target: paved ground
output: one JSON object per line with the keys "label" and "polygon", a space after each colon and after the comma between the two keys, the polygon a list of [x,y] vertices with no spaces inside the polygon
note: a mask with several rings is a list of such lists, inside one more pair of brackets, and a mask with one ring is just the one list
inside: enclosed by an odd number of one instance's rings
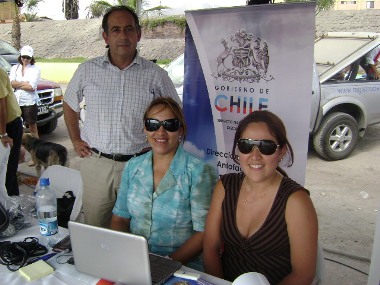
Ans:
{"label": "paved ground", "polygon": [[[306,175],[306,188],[309,189],[318,214],[320,231],[319,240],[324,250],[326,270],[324,285],[366,285],[368,277],[376,217],[380,199],[379,185],[380,169],[378,165],[380,154],[380,124],[369,128],[364,139],[361,139],[355,151],[348,159],[334,162],[327,162],[320,159],[313,150],[309,150]],[[66,129],[61,117],[57,130],[48,136],[42,136],[43,139],[59,143],[66,146],[69,152],[70,168],[79,169],[81,159],[76,156],[70,143]],[[18,167],[24,177],[35,175],[35,169],[22,162]],[[33,188],[22,184],[21,189],[22,193],[33,193]],[[362,198],[360,191],[364,191],[368,194],[368,198]]]}

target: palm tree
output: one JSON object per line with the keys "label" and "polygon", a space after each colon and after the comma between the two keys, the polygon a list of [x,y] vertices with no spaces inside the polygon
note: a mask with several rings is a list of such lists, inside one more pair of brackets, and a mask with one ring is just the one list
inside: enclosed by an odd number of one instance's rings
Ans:
{"label": "palm tree", "polygon": [[[20,8],[25,5],[27,9],[27,11],[33,13],[37,7],[39,3],[44,0],[23,0],[25,1],[19,0],[15,0],[15,14],[12,26],[11,37],[12,41],[12,45],[17,49],[20,49],[21,35],[20,14]],[[36,14],[35,12],[34,17]]]}
{"label": "palm tree", "polygon": [[19,15],[19,6],[21,7],[22,5],[15,3],[15,14],[14,19],[12,25],[12,29],[11,34],[12,44],[15,48],[19,50],[21,46],[20,47],[21,35],[21,29]]}
{"label": "palm tree", "polygon": [[112,6],[114,6],[113,5],[106,1],[94,1],[86,8],[88,11],[87,17],[90,18],[99,18],[103,16],[108,8]]}
{"label": "palm tree", "polygon": [[74,19],[78,19],[79,17],[79,0],[63,0],[62,5],[62,11],[64,14],[66,19],[69,20]]}

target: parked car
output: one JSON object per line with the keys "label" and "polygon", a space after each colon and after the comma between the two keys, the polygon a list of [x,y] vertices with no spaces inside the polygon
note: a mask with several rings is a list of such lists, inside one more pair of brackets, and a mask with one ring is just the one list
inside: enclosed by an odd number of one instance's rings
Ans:
{"label": "parked car", "polygon": [[[341,32],[337,33],[327,33],[315,40],[314,55],[315,62],[313,76],[312,98],[310,120],[310,139],[316,152],[324,159],[332,161],[346,158],[352,153],[359,137],[363,137],[368,126],[380,123],[380,80],[366,80],[364,71],[360,70],[359,63],[361,58],[368,52],[380,44],[380,33],[362,33]],[[165,67],[173,81],[181,98],[183,97],[184,58],[183,54]]]}
{"label": "parked car", "polygon": [[7,61],[12,65],[16,65],[18,62],[19,51],[6,41],[0,40],[0,55]]}
{"label": "parked car", "polygon": [[184,54],[182,54],[167,65],[163,68],[168,72],[168,74],[172,81],[181,100],[181,102],[183,98],[183,94],[184,74]]}
{"label": "parked car", "polygon": [[[42,79],[38,83],[37,88],[37,92],[39,96],[38,109],[38,119],[37,123],[39,132],[43,134],[48,134],[52,132],[56,129],[59,117],[63,116],[63,93],[61,87],[57,83]],[[0,55],[0,68],[3,68],[9,75],[11,67],[11,64]]]}
{"label": "parked car", "polygon": [[316,39],[314,45],[314,56],[316,68],[312,98],[310,125],[310,132],[314,148],[319,155],[327,160],[336,160],[343,159],[349,156],[356,146],[359,137],[363,137],[368,126],[380,123],[380,80],[366,80],[365,71],[358,65],[364,55],[380,44],[380,34],[363,32],[332,32],[324,34]]}

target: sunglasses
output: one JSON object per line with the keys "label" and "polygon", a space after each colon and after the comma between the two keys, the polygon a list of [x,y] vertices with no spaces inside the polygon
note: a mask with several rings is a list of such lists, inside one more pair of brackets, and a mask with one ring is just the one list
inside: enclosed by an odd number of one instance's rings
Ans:
{"label": "sunglasses", "polygon": [[165,130],[169,132],[175,132],[179,130],[181,124],[180,123],[178,119],[170,119],[162,121],[156,120],[158,119],[147,118],[145,121],[145,127],[147,131],[151,132],[159,130],[159,129],[161,126],[162,125]]}
{"label": "sunglasses", "polygon": [[275,153],[279,146],[277,143],[272,140],[254,140],[246,138],[242,138],[238,140],[237,144],[239,151],[243,154],[248,154],[253,151],[254,147],[258,149],[261,154],[266,155],[271,155]]}
{"label": "sunglasses", "polygon": [[21,56],[22,59],[31,60],[31,57],[27,56]]}

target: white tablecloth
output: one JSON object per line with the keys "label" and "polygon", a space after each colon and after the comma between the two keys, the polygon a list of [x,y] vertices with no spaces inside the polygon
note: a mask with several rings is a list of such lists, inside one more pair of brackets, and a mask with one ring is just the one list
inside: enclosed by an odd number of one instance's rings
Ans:
{"label": "white tablecloth", "polygon": [[[17,272],[10,272],[5,265],[0,265],[0,283],[10,285],[64,285],[95,285],[99,280],[98,278],[83,274],[77,271],[74,266],[66,263],[62,264],[59,263],[66,261],[72,253],[63,253],[61,254],[57,254],[45,262],[49,263],[55,270],[54,273],[46,276],[34,281],[28,281]],[[13,242],[23,241],[25,237],[39,236],[39,228],[37,224],[21,231],[13,237],[0,239],[0,241],[9,240]],[[203,279],[216,285],[227,285],[231,284],[230,282],[214,277],[204,273],[201,273]],[[68,234],[68,230],[64,228],[59,228],[59,233],[63,239]],[[184,266],[181,268],[186,271],[196,271]]]}

